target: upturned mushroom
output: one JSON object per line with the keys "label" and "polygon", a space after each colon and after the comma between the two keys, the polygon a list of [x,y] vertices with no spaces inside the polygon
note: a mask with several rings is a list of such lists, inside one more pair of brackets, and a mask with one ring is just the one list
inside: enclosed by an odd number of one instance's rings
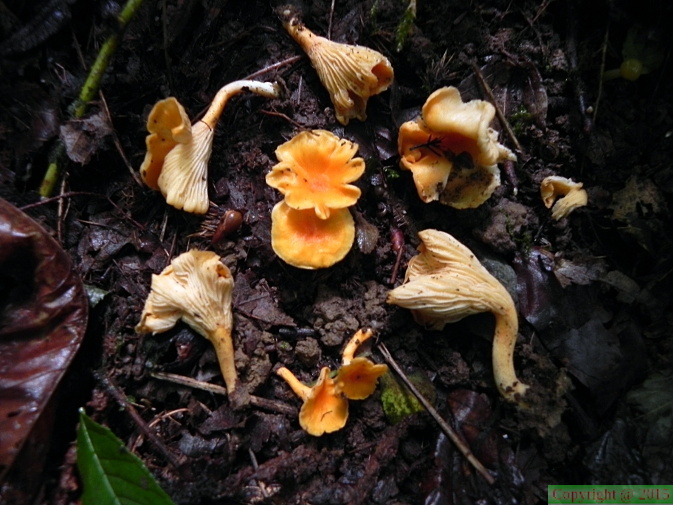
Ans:
{"label": "upturned mushroom", "polygon": [[294,392],[303,402],[299,415],[300,426],[311,435],[318,436],[336,431],[344,427],[348,418],[348,401],[338,388],[336,382],[330,375],[330,369],[326,367],[322,368],[318,380],[314,386],[308,386],[299,381],[289,369],[282,367],[275,372],[287,382]]}
{"label": "upturned mushroom", "polygon": [[365,357],[354,357],[360,345],[373,336],[373,332],[370,328],[365,330],[359,330],[355,333],[346,346],[342,354],[342,365],[337,371],[335,379],[340,390],[348,399],[357,400],[361,400],[367,398],[375,391],[378,380],[381,376],[388,372],[388,367],[384,364],[376,364]]}
{"label": "upturned mushroom", "polygon": [[545,206],[552,209],[552,218],[558,221],[563,218],[568,216],[571,212],[580,207],[588,205],[588,193],[583,189],[583,184],[560,176],[549,176],[542,181],[540,186],[541,196]]}
{"label": "upturned mushroom", "polygon": [[149,134],[146,139],[147,152],[140,169],[141,177],[148,186],[156,190],[160,190],[169,205],[187,212],[205,215],[209,206],[207,182],[208,164],[211,154],[215,126],[231,96],[247,91],[270,98],[274,98],[280,96],[280,87],[275,83],[261,82],[249,80],[239,80],[226,85],[219,90],[203,118],[191,125],[183,106],[172,96],[158,102],[151,111],[147,123]]}
{"label": "upturned mushroom", "polygon": [[470,315],[491,311],[495,319],[495,329],[492,356],[494,377],[498,390],[505,399],[521,404],[528,387],[517,378],[514,367],[513,357],[518,331],[518,318],[513,299],[503,285],[486,270],[469,249],[447,233],[429,228],[418,233],[422,243],[419,247],[420,254],[410,260],[403,284],[389,292],[386,302],[410,309],[416,321],[429,329],[442,330],[446,324],[458,321]]}
{"label": "upturned mushroom", "polygon": [[489,126],[495,115],[494,105],[482,100],[462,101],[459,90],[454,87],[443,87],[430,94],[423,107],[421,116],[401,125],[398,136],[398,146],[401,167],[411,171],[420,198],[426,203],[439,200],[443,204],[460,209],[477,207],[487,200],[500,184],[500,176],[497,164],[505,160],[516,160],[516,156],[504,146],[497,142],[497,132]]}
{"label": "upturned mushroom", "polygon": [[365,170],[364,159],[355,156],[358,146],[325,130],[313,130],[300,133],[275,149],[279,161],[266,176],[267,183],[281,192],[285,199],[277,204],[272,211],[272,246],[277,255],[290,265],[306,269],[326,268],[333,265],[344,258],[352,246],[355,236],[355,223],[347,207],[355,204],[361,193],[360,189],[350,183],[358,179]]}
{"label": "upturned mushroom", "polygon": [[311,32],[302,22],[300,13],[296,7],[289,5],[278,9],[279,15],[285,29],[307,54],[323,85],[329,93],[334,106],[337,120],[343,125],[347,125],[350,119],[355,118],[364,121],[366,116],[367,99],[388,89],[394,79],[394,71],[388,59],[378,51],[362,46],[335,42]]}
{"label": "upturned mushroom", "polygon": [[232,333],[233,326],[232,297],[234,282],[231,272],[220,260],[218,255],[209,251],[190,250],[178,256],[158,275],[152,274],[151,291],[147,299],[136,330],[140,333],[161,333],[173,328],[180,319],[213,344],[231,402],[236,403],[244,401],[245,395],[238,391],[238,380],[235,366]]}

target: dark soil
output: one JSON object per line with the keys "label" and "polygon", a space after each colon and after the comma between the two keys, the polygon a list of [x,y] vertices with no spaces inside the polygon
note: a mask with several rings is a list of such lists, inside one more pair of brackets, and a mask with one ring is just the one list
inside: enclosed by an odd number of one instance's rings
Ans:
{"label": "dark soil", "polygon": [[[481,2],[419,0],[417,17],[402,48],[396,51],[396,32],[406,5],[396,0],[330,2],[318,0],[304,4],[304,21],[317,33],[384,52],[396,71],[392,88],[369,100],[367,122],[336,123],[331,101],[306,57],[284,30],[267,1],[146,1],[127,29],[102,84],[102,92],[82,120],[69,120],[67,111],[103,41],[115,30],[116,1],[46,0],[34,3],[5,0],[0,52],[0,195],[19,207],[40,201],[37,191],[58,136],[74,142],[59,198],[28,208],[27,213],[50,230],[68,252],[87,287],[105,295],[91,310],[86,339],[63,385],[54,446],[37,499],[39,503],[74,504],[81,492],[72,453],[77,411],[81,405],[94,420],[111,428],[147,465],[177,504],[254,503],[310,504],[531,503],[545,500],[547,484],[657,484],[673,482],[673,389],[671,367],[671,214],[673,135],[670,22],[673,9],[667,2]],[[326,129],[357,143],[368,168],[357,184],[363,193],[353,211],[357,224],[357,242],[346,258],[331,268],[311,272],[290,267],[275,256],[270,244],[270,211],[281,196],[264,181],[275,161],[275,148],[303,129]],[[428,94],[441,86],[456,85],[465,98],[485,98],[478,74],[489,83],[520,147],[499,122],[500,141],[517,152],[518,162],[502,168],[503,185],[478,209],[460,210],[419,201],[409,172],[400,170],[396,144],[398,125],[417,115]],[[473,316],[439,331],[424,331],[406,310],[385,304],[386,293],[401,282],[407,262],[416,252],[419,229],[446,230],[471,248],[516,297],[521,329],[515,355],[517,373],[532,387],[528,410],[507,403],[497,395],[491,367],[492,316]],[[391,424],[382,411],[380,391],[365,401],[352,402],[345,429],[316,439],[301,430],[296,416],[301,402],[273,372],[282,364],[309,384],[323,366],[337,367],[343,345],[357,329],[372,327],[404,370],[430,383],[440,413],[458,428],[497,481],[492,487],[470,467],[425,411]],[[236,357],[241,380],[250,393],[282,406],[231,410],[225,396],[156,378],[159,371],[223,385],[211,345],[182,324],[166,334],[140,336],[134,331],[149,290],[151,276],[188,248],[213,249],[233,271]],[[211,212],[204,218],[174,210],[155,192],[138,183],[137,170],[145,155],[146,117],[156,100],[175,95],[193,118],[200,114],[221,86],[286,60],[256,78],[284,83],[285,97],[272,100],[244,93],[231,100],[219,122],[210,167]],[[601,83],[601,70],[619,67],[625,34],[636,24],[644,26],[665,57],[661,65],[632,83],[621,78]],[[584,182],[590,204],[555,222],[540,199],[539,184],[549,174]],[[212,244],[213,229],[230,208],[244,213],[243,223]],[[398,256],[393,241],[404,235],[399,275],[391,282]],[[11,38],[25,25],[31,36]],[[374,344],[371,359],[383,361]]]}

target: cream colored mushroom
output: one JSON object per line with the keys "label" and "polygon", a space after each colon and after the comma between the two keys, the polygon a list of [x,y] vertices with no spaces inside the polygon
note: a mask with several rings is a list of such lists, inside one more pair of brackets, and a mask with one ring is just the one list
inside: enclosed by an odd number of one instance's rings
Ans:
{"label": "cream colored mushroom", "polygon": [[463,103],[459,90],[454,87],[443,87],[430,94],[423,107],[421,116],[400,126],[398,137],[398,147],[401,167],[411,171],[420,198],[426,203],[438,200],[442,203],[459,209],[474,208],[485,202],[500,184],[500,176],[497,164],[506,160],[515,161],[516,157],[509,149],[497,142],[497,132],[489,126],[495,116],[495,106],[483,100],[471,100]]}
{"label": "cream colored mushroom", "polygon": [[274,98],[280,96],[280,87],[275,83],[271,83],[248,80],[239,80],[226,85],[219,90],[203,118],[190,127],[183,107],[172,97],[157,103],[149,115],[147,127],[150,132],[146,140],[147,152],[140,171],[144,181],[152,188],[160,190],[168,204],[188,212],[205,215],[209,207],[207,179],[215,126],[231,96],[247,91],[270,98]]}
{"label": "cream colored mushroom", "polygon": [[232,296],[234,281],[230,270],[222,263],[218,255],[209,251],[190,250],[177,257],[158,275],[152,275],[151,291],[147,299],[139,322],[135,329],[140,333],[160,333],[171,329],[180,319],[195,331],[211,341],[215,349],[227,390],[230,396],[235,393],[238,383],[234,359],[234,350],[232,336],[233,321],[232,306]]}
{"label": "cream colored mushroom", "polygon": [[304,25],[296,8],[289,5],[280,9],[279,13],[285,29],[307,54],[323,85],[329,93],[334,106],[337,120],[345,126],[352,117],[364,121],[366,117],[366,106],[369,98],[388,89],[394,79],[394,71],[388,59],[378,51],[362,46],[335,42],[315,34]]}
{"label": "cream colored mushroom", "polygon": [[575,182],[570,179],[558,176],[549,176],[543,180],[540,187],[541,195],[543,202],[547,208],[552,208],[552,219],[559,220],[568,216],[574,209],[587,205],[588,201],[588,195],[582,183]]}
{"label": "cream colored mushroom", "polygon": [[485,269],[469,249],[447,233],[428,228],[418,233],[422,243],[419,248],[420,254],[414,257],[409,263],[403,284],[389,292],[386,302],[410,309],[416,321],[429,329],[442,330],[446,324],[458,321],[470,315],[490,311],[495,316],[495,328],[492,357],[494,376],[497,387],[502,396],[510,401],[521,403],[528,386],[519,381],[514,370],[513,355],[518,332],[518,316],[512,298],[504,286]]}

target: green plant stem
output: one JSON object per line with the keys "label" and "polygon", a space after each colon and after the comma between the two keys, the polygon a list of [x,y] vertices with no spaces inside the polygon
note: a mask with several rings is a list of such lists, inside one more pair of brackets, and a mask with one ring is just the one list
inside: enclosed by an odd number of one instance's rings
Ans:
{"label": "green plant stem", "polygon": [[[121,36],[128,24],[142,4],[143,0],[128,0],[118,17],[118,30],[110,36],[103,44],[93,64],[76,100],[69,106],[68,111],[71,118],[80,119],[85,113],[89,102],[94,99],[100,88],[101,83],[112,57],[118,47]],[[65,148],[60,140],[51,152],[49,158],[49,164],[39,189],[40,196],[44,198],[52,195],[62,173],[62,167],[66,161]]]}

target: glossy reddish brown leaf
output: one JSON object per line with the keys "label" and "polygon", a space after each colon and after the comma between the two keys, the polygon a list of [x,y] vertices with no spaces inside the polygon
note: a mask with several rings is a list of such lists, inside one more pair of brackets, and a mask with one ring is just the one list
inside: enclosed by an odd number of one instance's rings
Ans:
{"label": "glossy reddish brown leaf", "polygon": [[36,222],[5,200],[0,199],[0,478],[2,481],[27,440],[78,349],[86,329],[87,315],[87,300],[83,286],[78,276],[73,270],[70,259],[57,242]]}

